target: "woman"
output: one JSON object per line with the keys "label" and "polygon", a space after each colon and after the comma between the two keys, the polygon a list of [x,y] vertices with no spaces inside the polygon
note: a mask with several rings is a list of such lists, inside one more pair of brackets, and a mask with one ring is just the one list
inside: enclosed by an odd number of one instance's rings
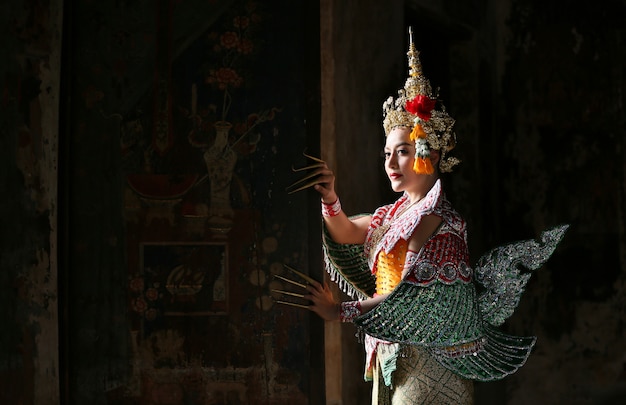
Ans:
{"label": "woman", "polygon": [[[499,379],[514,372],[523,365],[535,341],[535,337],[520,337],[503,334],[496,329],[515,309],[528,277],[519,271],[520,264],[531,271],[541,266],[553,252],[567,227],[563,226],[544,233],[541,242],[525,241],[495,249],[483,256],[474,270],[470,267],[465,222],[449,203],[443,192],[439,172],[449,171],[459,160],[445,155],[454,148],[453,120],[443,108],[436,110],[437,101],[426,78],[422,74],[419,58],[411,37],[409,52],[409,76],[397,99],[389,98],[383,105],[386,140],[384,151],[386,172],[393,190],[403,194],[395,203],[378,208],[373,215],[349,217],[343,212],[334,186],[336,177],[323,161],[315,174],[314,187],[321,195],[324,224],[324,252],[331,279],[338,282],[344,291],[359,300],[336,303],[328,286],[310,280],[304,298],[310,301],[309,309],[328,321],[354,322],[365,333],[366,365],[365,379],[374,381],[372,400],[374,404],[473,403],[473,380],[488,381]],[[479,281],[483,290],[478,295],[474,281]]]}
{"label": "woman", "polygon": [[[314,284],[309,286],[310,293],[307,297],[312,303],[310,309],[326,320],[350,321],[356,315],[368,312],[383,301],[412,268],[409,264],[413,262],[428,239],[442,226],[443,218],[435,206],[441,195],[437,169],[431,174],[418,174],[413,169],[415,158],[415,142],[410,140],[410,129],[399,125],[388,134],[384,151],[386,172],[394,191],[405,193],[396,203],[378,210],[375,215],[384,219],[380,225],[372,225],[372,216],[362,216],[352,220],[341,210],[333,214],[332,208],[325,210],[324,221],[329,234],[335,242],[345,244],[371,244],[376,232],[389,223],[390,227],[406,226],[409,221],[414,223],[407,235],[409,240],[399,239],[387,255],[383,250],[372,247],[379,254],[373,272],[377,274],[376,293],[373,298],[336,305],[328,285]],[[366,347],[368,351],[366,379],[374,379],[374,404],[397,403],[401,404],[422,403],[427,399],[433,403],[472,404],[473,388],[471,381],[463,378],[444,368],[430,355],[414,346],[407,346],[400,357],[397,345],[366,335]],[[320,173],[319,183],[314,187],[322,196],[323,203],[327,206],[336,205],[338,198],[334,188],[334,175],[326,166]],[[434,167],[438,165],[439,151],[431,151],[430,158]],[[428,373],[415,372],[428,367]],[[381,261],[385,262],[385,267],[381,266]]]}

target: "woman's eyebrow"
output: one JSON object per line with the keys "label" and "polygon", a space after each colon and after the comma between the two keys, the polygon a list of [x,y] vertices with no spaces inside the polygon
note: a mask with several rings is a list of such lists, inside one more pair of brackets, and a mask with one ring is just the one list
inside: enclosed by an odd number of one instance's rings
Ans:
{"label": "woman's eyebrow", "polygon": [[384,149],[386,150],[399,147],[402,146],[412,146],[412,144],[408,142],[404,142],[397,144],[391,147],[386,145]]}
{"label": "woman's eyebrow", "polygon": [[382,151],[386,151],[398,148],[401,146],[412,146],[414,145],[410,142],[403,142],[396,145],[390,146],[385,145],[385,146]]}

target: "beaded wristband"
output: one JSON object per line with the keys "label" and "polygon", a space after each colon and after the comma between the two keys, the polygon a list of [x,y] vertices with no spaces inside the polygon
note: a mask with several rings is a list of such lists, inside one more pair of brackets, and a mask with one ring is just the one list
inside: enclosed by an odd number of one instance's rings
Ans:
{"label": "beaded wristband", "polygon": [[322,216],[327,217],[333,217],[338,215],[341,211],[341,204],[338,198],[337,199],[334,203],[326,203],[322,200],[321,205]]}
{"label": "beaded wristband", "polygon": [[346,301],[341,303],[340,304],[339,317],[341,322],[352,322],[354,318],[362,314],[361,305],[360,301]]}

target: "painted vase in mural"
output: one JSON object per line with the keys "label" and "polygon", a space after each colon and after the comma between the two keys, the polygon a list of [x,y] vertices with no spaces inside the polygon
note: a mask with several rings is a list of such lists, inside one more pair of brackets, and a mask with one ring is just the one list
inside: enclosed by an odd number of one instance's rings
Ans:
{"label": "painted vase in mural", "polygon": [[232,226],[234,213],[230,201],[230,189],[234,168],[238,157],[228,143],[228,137],[232,124],[225,121],[219,121],[214,124],[216,132],[215,141],[210,147],[206,149],[203,156],[207,169],[211,187],[210,194],[209,215],[208,224],[210,229],[215,232],[221,233],[225,233],[229,232]]}

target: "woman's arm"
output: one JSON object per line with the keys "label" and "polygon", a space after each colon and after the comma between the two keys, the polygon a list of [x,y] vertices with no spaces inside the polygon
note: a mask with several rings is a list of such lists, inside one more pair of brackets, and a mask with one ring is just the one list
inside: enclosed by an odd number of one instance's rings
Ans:
{"label": "woman's arm", "polygon": [[363,216],[350,220],[342,210],[336,216],[330,217],[324,216],[326,227],[331,237],[336,243],[347,244],[364,244],[371,219],[370,215]]}
{"label": "woman's arm", "polygon": [[321,194],[322,211],[326,227],[331,237],[335,242],[345,244],[364,244],[366,237],[368,228],[371,220],[371,216],[364,216],[351,220],[343,211],[337,194],[335,190],[335,174],[325,165],[317,171],[317,182],[313,188]]}

